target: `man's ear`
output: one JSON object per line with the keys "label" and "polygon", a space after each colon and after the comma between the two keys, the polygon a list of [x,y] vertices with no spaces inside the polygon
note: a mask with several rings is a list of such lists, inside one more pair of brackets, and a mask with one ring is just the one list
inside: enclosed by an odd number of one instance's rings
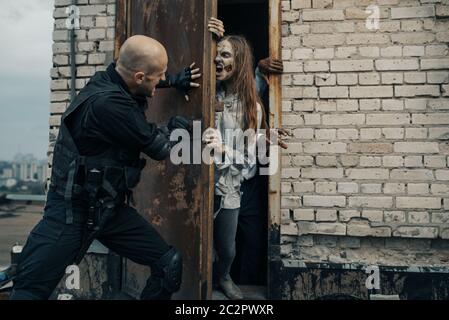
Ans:
{"label": "man's ear", "polygon": [[141,85],[143,83],[145,76],[146,75],[142,72],[138,72],[134,74],[134,81],[139,85]]}

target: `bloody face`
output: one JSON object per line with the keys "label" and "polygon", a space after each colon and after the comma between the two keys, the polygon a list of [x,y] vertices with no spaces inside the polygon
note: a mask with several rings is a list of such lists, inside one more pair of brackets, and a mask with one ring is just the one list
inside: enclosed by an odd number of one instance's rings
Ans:
{"label": "bloody face", "polygon": [[228,40],[223,40],[218,43],[217,48],[217,55],[215,59],[216,69],[216,79],[219,81],[226,81],[232,78],[235,68],[234,50],[231,44]]}

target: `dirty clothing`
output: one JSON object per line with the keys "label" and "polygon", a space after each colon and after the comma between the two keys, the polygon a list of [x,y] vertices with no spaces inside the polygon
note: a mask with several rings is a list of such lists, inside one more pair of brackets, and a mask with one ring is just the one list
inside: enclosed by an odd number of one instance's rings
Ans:
{"label": "dirty clothing", "polygon": [[232,264],[236,254],[235,237],[237,229],[237,225],[239,212],[239,209],[221,209],[214,221],[214,244],[218,259],[215,265],[217,269],[215,272],[218,279],[229,279]]}
{"label": "dirty clothing", "polygon": [[260,97],[262,98],[268,87],[268,85],[263,76],[258,66],[255,71],[256,89],[259,96]]}
{"label": "dirty clothing", "polygon": [[[235,209],[240,207],[241,198],[240,187],[246,173],[247,174],[253,174],[256,164],[256,158],[255,139],[252,147],[245,148],[244,140],[245,138],[243,130],[244,126],[244,116],[241,105],[236,94],[230,94],[226,95],[223,89],[218,84],[217,89],[217,100],[224,103],[224,108],[223,112],[216,112],[216,117],[215,122],[217,130],[220,132],[223,143],[227,148],[222,163],[215,163],[215,194],[222,196],[221,201],[220,208],[227,209]],[[262,116],[262,108],[258,103],[257,108],[257,118],[258,128],[261,128]]]}
{"label": "dirty clothing", "polygon": [[[238,219],[238,224],[236,240],[236,256],[233,264],[231,273],[232,277],[238,284],[247,285],[266,285],[267,259],[267,240],[268,234],[267,229],[268,219],[267,215],[268,209],[268,177],[258,175],[259,164],[256,166],[252,166],[241,185],[241,204]],[[268,86],[261,73],[258,67],[256,68],[255,75],[257,92],[259,96],[263,101],[266,108],[268,105],[268,99],[267,92]]]}
{"label": "dirty clothing", "polygon": [[[245,176],[255,175],[256,166],[256,140],[254,140],[254,149],[249,148],[245,149],[243,127],[244,129],[244,115],[238,97],[234,94],[226,95],[219,85],[217,88],[217,100],[224,102],[224,111],[216,113],[216,127],[219,131],[223,142],[228,148],[225,153],[223,162],[216,163],[215,177],[214,226],[214,246],[219,259],[215,262],[216,270],[213,271],[219,279],[226,279],[230,278],[231,267],[235,257],[236,251],[235,242],[241,198],[240,188]],[[262,120],[262,109],[258,103],[257,110],[258,129],[260,128]]]}
{"label": "dirty clothing", "polygon": [[74,100],[62,117],[61,124],[54,151],[51,180],[43,218],[32,231],[23,250],[11,299],[47,299],[63,275],[66,267],[74,262],[82,243],[93,188],[89,178],[94,170],[101,172],[100,192],[94,198],[96,205],[99,199],[107,204],[111,215],[96,237],[113,251],[138,263],[154,267],[155,276],[163,276],[163,269],[158,270],[156,262],[171,249],[153,227],[125,202],[130,190],[137,185],[145,162],[139,158],[141,151],[156,160],[161,160],[169,154],[170,144],[165,131],[146,121],[144,112],[147,106],[145,98],[133,96],[126,84],[115,69],[115,65],[111,64],[105,72],[97,72]]}

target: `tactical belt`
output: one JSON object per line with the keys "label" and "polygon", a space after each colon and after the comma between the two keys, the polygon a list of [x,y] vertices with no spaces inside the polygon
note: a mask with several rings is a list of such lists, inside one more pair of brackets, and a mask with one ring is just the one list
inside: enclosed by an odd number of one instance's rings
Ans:
{"label": "tactical belt", "polygon": [[[86,169],[84,157],[79,157],[70,164],[70,169],[67,176],[67,181],[65,185],[58,183],[55,186],[51,183],[50,188],[64,197],[66,208],[66,224],[73,224],[73,207],[72,200],[75,198],[87,198],[90,192],[86,182],[89,180],[89,173]],[[117,167],[105,167],[101,172],[101,181],[98,187],[102,189],[102,194],[114,199],[116,203],[123,202],[127,198],[128,204],[132,196],[132,192],[126,186],[126,169]],[[104,175],[107,170],[111,171],[114,170],[115,176],[115,180],[120,181],[121,186],[118,189],[111,180],[110,182]]]}

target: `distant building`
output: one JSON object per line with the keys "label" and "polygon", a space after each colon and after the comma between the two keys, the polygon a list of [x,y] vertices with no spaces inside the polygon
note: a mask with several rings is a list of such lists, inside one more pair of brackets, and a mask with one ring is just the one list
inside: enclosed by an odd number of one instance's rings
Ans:
{"label": "distant building", "polygon": [[45,160],[37,160],[33,155],[29,154],[23,155],[19,154],[14,157],[14,161],[12,165],[12,177],[20,181],[45,181],[47,176],[47,164]]}
{"label": "distant building", "polygon": [[2,173],[1,177],[5,179],[13,178],[13,169],[11,168],[4,168]]}
{"label": "distant building", "polygon": [[42,162],[44,163],[38,165],[37,170],[37,180],[40,181],[46,181],[47,177],[47,164],[46,162]]}
{"label": "distant building", "polygon": [[13,178],[8,178],[7,180],[6,178],[5,185],[7,188],[11,188],[17,185],[17,180]]}
{"label": "distant building", "polygon": [[12,188],[17,185],[17,180],[13,178],[0,178],[0,187],[5,187],[9,189]]}

